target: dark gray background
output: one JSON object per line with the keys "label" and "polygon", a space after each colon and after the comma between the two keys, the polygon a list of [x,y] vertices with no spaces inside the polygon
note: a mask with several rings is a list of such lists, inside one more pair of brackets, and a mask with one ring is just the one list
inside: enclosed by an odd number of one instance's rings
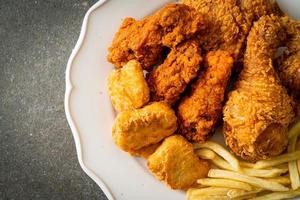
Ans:
{"label": "dark gray background", "polygon": [[65,84],[65,69],[68,58],[78,38],[82,21],[85,13],[97,0],[0,0],[0,108],[0,155],[1,159],[0,166],[0,199],[106,199],[99,187],[83,172],[78,163],[73,139],[65,117],[63,103]]}

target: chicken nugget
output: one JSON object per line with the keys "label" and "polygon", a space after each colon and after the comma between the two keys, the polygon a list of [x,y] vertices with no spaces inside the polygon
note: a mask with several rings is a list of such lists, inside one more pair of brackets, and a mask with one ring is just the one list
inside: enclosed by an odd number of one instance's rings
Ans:
{"label": "chicken nugget", "polygon": [[153,144],[157,143],[167,136],[169,136],[175,132],[177,128],[177,120],[176,116],[174,112],[167,104],[160,102],[155,102],[140,109],[134,110],[129,110],[119,113],[116,119],[112,129],[112,136],[115,142],[122,150],[133,153],[143,147]]}
{"label": "chicken nugget", "polygon": [[144,77],[142,68],[139,62],[135,61],[136,60],[131,60],[121,69],[114,70],[109,76],[108,83],[108,91],[113,105],[116,110],[121,111],[132,109],[139,108],[148,103],[149,99],[149,89],[146,81]]}
{"label": "chicken nugget", "polygon": [[202,60],[199,44],[196,40],[191,40],[181,44],[175,48],[171,50],[164,62],[150,73],[149,74],[147,80],[150,90],[151,94],[151,98],[155,101],[164,101],[167,103],[172,104],[176,102],[191,80],[196,77]]}
{"label": "chicken nugget", "polygon": [[169,137],[164,140],[162,144],[148,159],[148,167],[151,172],[160,180],[164,181],[173,189],[187,189],[195,183],[197,179],[201,178],[206,177],[210,167],[208,162],[199,158],[194,152],[193,145],[179,135],[175,135]]}
{"label": "chicken nugget", "polygon": [[141,148],[137,150],[133,151],[133,150],[129,152],[132,156],[136,156],[141,157],[145,159],[146,159],[155,152],[157,148],[161,145],[161,142],[154,144],[144,147]]}

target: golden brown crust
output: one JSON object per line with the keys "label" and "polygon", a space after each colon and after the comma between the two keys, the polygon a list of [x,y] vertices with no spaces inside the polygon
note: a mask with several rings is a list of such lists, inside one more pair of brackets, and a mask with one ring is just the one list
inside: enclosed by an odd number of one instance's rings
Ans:
{"label": "golden brown crust", "polygon": [[114,107],[117,111],[123,111],[131,109],[139,108],[148,103],[150,98],[150,94],[148,86],[144,76],[141,64],[134,60],[130,60],[122,69],[117,69],[111,72],[108,79],[108,90],[112,103]]}
{"label": "golden brown crust", "polygon": [[224,108],[224,131],[226,144],[230,147],[235,154],[247,160],[254,161],[271,157],[279,154],[286,148],[287,142],[287,136],[288,126],[294,118],[293,103],[291,99],[288,95],[285,89],[280,83],[272,64],[272,59],[275,54],[277,48],[285,38],[285,33],[280,22],[279,17],[271,16],[264,16],[257,21],[252,28],[247,40],[247,46],[244,58],[244,67],[235,86],[235,88],[229,95],[228,100]]}
{"label": "golden brown crust", "polygon": [[300,21],[295,21],[286,17],[287,18],[283,18],[284,23],[286,27],[288,35],[288,41],[286,44],[286,49],[281,57],[278,58],[277,63],[277,68],[279,76],[284,86],[286,86],[291,95],[292,95],[298,104],[300,104]]}
{"label": "golden brown crust", "polygon": [[112,129],[112,135],[115,142],[121,149],[125,151],[134,153],[135,151],[152,144],[156,144],[166,137],[174,133],[177,128],[177,119],[174,112],[167,104],[160,102],[155,102],[140,109],[134,110],[130,110],[119,113],[116,119]]}
{"label": "golden brown crust", "polygon": [[201,178],[206,177],[210,167],[208,162],[200,159],[198,157],[194,152],[193,146],[188,142],[180,135],[176,135],[168,137],[164,140],[162,144],[148,159],[148,167],[151,172],[160,180],[164,181],[173,189],[187,189],[195,183],[197,179]]}
{"label": "golden brown crust", "polygon": [[179,132],[189,140],[199,142],[205,142],[214,129],[217,123],[222,117],[222,112],[224,95],[231,73],[233,65],[233,59],[228,52],[224,51],[209,52],[205,59],[205,70],[200,75],[194,85],[193,83],[191,94],[185,97],[181,100],[177,109],[177,114],[180,128]]}
{"label": "golden brown crust", "polygon": [[200,53],[200,48],[198,42],[194,40],[190,40],[181,44],[175,48],[171,50],[166,59],[163,63],[151,72],[149,74],[147,80],[150,89],[151,95],[151,99],[155,101],[164,101],[169,104],[172,104],[176,102],[190,81],[197,76],[198,69],[200,68],[200,63],[202,60]]}
{"label": "golden brown crust", "polygon": [[138,21],[132,18],[126,18],[115,36],[111,46],[109,49],[108,60],[117,67],[121,67],[131,59],[137,59],[142,65],[144,69],[149,69],[160,60],[163,46],[174,47],[181,42],[190,38],[204,28],[204,22],[202,16],[194,10],[194,9],[182,4],[168,4],[151,16],[147,17],[140,21]]}
{"label": "golden brown crust", "polygon": [[137,150],[131,150],[129,153],[133,156],[137,156],[141,157],[145,159],[148,159],[149,156],[152,155],[161,144],[161,142],[154,144],[144,147],[141,148]]}
{"label": "golden brown crust", "polygon": [[218,50],[218,49],[230,51],[230,53],[236,57],[238,56],[242,47],[244,40],[249,28],[247,25],[240,7],[237,0],[212,0],[182,0],[182,3],[194,7],[199,13],[203,14],[208,27],[200,36],[202,47],[207,51]]}

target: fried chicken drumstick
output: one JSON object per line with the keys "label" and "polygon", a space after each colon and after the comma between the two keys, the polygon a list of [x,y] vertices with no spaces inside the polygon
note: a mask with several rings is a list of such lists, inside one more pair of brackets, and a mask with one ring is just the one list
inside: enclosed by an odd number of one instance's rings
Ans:
{"label": "fried chicken drumstick", "polygon": [[222,117],[222,110],[224,95],[231,73],[233,65],[233,59],[228,52],[224,51],[209,52],[205,59],[205,69],[200,75],[196,83],[192,87],[191,94],[183,98],[180,102],[177,110],[177,114],[180,126],[180,133],[185,136],[188,140],[198,142],[205,142],[214,129],[217,123]]}
{"label": "fried chicken drumstick", "polygon": [[282,82],[287,88],[290,93],[294,98],[297,104],[298,109],[297,110],[299,117],[300,115],[300,21],[295,21],[291,19],[287,18],[285,18],[285,23],[287,27],[287,32],[289,36],[289,39],[286,45],[286,47],[287,47],[282,56],[278,58],[277,62],[278,72],[280,78]]}
{"label": "fried chicken drumstick", "polygon": [[282,27],[280,17],[270,16],[262,16],[253,26],[247,39],[247,45],[244,57],[244,67],[235,86],[235,88],[229,95],[228,100],[224,108],[224,132],[226,144],[230,147],[235,154],[249,161],[254,161],[271,157],[279,154],[285,150],[288,140],[287,136],[288,126],[293,120],[294,116],[293,105],[292,99],[288,95],[285,89],[281,84],[272,64],[272,60],[278,47],[285,38],[285,33]]}
{"label": "fried chicken drumstick", "polygon": [[109,49],[108,61],[114,64],[118,68],[126,64],[130,60],[135,59],[141,63],[144,69],[151,69],[151,67],[159,62],[161,57],[163,48],[164,46],[172,48],[181,42],[192,37],[197,33],[205,28],[202,15],[192,8],[183,4],[168,4],[154,14],[139,21],[132,18],[126,18],[115,36],[111,46]]}

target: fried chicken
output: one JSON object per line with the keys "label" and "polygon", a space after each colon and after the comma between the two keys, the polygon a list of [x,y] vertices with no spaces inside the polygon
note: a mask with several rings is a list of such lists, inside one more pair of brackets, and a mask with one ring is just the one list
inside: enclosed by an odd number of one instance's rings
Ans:
{"label": "fried chicken", "polygon": [[164,46],[172,48],[183,41],[190,38],[205,28],[203,17],[191,7],[181,4],[168,4],[154,14],[139,21],[132,18],[126,18],[115,36],[111,46],[109,49],[108,60],[117,67],[121,67],[129,61],[129,60],[134,59],[138,60],[142,65],[144,69],[151,69],[151,67],[159,62],[161,57],[163,48]]}
{"label": "fried chicken", "polygon": [[279,154],[285,150],[288,140],[287,136],[289,124],[293,121],[295,115],[293,109],[293,103],[286,90],[281,84],[272,64],[272,60],[277,49],[286,36],[281,24],[280,17],[273,16],[262,16],[253,26],[248,37],[246,51],[244,57],[244,67],[235,86],[235,89],[229,94],[227,103],[224,108],[224,132],[226,144],[230,147],[235,154],[249,161],[254,161],[271,157]]}
{"label": "fried chicken", "polygon": [[290,93],[294,98],[296,102],[298,105],[298,114],[300,117],[300,60],[300,21],[295,21],[291,19],[285,17],[284,22],[287,28],[288,37],[288,41],[286,45],[286,47],[287,47],[282,56],[278,58],[277,63],[277,68],[279,76],[282,82],[287,88]]}
{"label": "fried chicken", "polygon": [[149,86],[151,95],[151,99],[155,101],[164,101],[167,103],[172,104],[176,102],[190,81],[197,76],[198,69],[200,68],[200,63],[202,60],[199,44],[196,40],[190,40],[183,43],[172,49],[163,63],[151,72],[148,75],[147,81]]}
{"label": "fried chicken", "polygon": [[191,94],[185,97],[181,100],[177,109],[177,113],[180,129],[180,133],[186,137],[189,140],[197,142],[205,142],[214,129],[217,123],[222,117],[222,112],[224,95],[231,73],[233,65],[233,59],[227,51],[217,51],[208,53],[205,59],[205,68],[198,78],[197,82],[192,87]]}
{"label": "fried chicken", "polygon": [[206,177],[210,167],[208,162],[199,158],[194,152],[193,145],[187,141],[180,135],[174,135],[165,139],[162,144],[158,148],[148,159],[148,167],[151,172],[160,180],[164,181],[173,189],[187,189],[195,183],[197,179]]}
{"label": "fried chicken", "polygon": [[242,55],[241,53],[247,36],[254,21],[258,20],[261,16],[273,14],[281,14],[280,10],[275,2],[271,2],[268,0],[181,0],[181,2],[194,8],[203,15],[208,27],[205,30],[200,36],[202,45],[200,46],[208,52],[212,50],[220,50],[218,49],[229,51],[237,60]]}
{"label": "fried chicken", "polygon": [[112,129],[112,136],[116,144],[123,150],[130,153],[134,154],[138,150],[142,148],[159,142],[166,137],[172,135],[176,131],[177,127],[177,119],[174,112],[167,104],[160,102],[156,102],[139,109],[133,110],[129,110],[119,113],[116,119]]}
{"label": "fried chicken", "polygon": [[195,8],[199,13],[203,14],[208,27],[200,36],[201,40],[201,47],[207,51],[216,50],[220,49],[230,51],[232,54],[237,56],[243,43],[249,28],[245,25],[247,25],[240,8],[237,0],[186,0],[182,0],[182,4],[183,3],[190,6]]}

